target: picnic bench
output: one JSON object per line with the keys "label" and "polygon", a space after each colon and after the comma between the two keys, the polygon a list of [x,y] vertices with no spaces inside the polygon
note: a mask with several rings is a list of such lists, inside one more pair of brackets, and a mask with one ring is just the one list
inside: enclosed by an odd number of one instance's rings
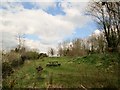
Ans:
{"label": "picnic bench", "polygon": [[48,62],[46,65],[47,67],[54,66],[61,66],[60,62],[59,64],[58,61],[50,61],[52,62]]}

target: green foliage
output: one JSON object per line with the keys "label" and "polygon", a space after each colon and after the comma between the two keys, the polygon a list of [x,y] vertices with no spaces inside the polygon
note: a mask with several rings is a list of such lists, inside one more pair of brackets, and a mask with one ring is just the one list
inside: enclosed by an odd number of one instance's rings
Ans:
{"label": "green foliage", "polygon": [[27,59],[31,60],[38,59],[38,55],[40,54],[34,51],[29,51],[24,54],[26,56],[26,60]]}
{"label": "green foliage", "polygon": [[40,59],[46,57],[47,57],[49,56],[45,53],[41,53],[38,55],[38,59],[39,57]]}
{"label": "green foliage", "polygon": [[9,76],[13,73],[13,69],[9,63],[7,62],[3,62],[2,65],[2,77],[5,78],[8,76]]}
{"label": "green foliage", "polygon": [[97,66],[107,67],[111,65],[112,64],[120,63],[119,62],[120,55],[116,53],[111,53],[113,54],[109,53],[104,53],[106,54],[91,54],[86,56],[75,58],[74,57],[74,61],[78,63],[82,63],[95,64]]}
{"label": "green foliage", "polygon": [[79,62],[90,63],[95,64],[96,63],[96,59],[100,59],[98,58],[100,57],[94,54],[90,54],[92,55],[80,57],[76,58],[75,62]]}

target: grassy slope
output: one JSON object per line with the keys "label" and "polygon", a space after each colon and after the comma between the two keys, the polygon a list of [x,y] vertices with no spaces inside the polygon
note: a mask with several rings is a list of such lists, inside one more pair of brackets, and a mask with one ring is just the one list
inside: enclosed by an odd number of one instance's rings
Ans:
{"label": "grassy slope", "polygon": [[[36,87],[41,88],[48,87],[50,84],[51,82],[53,88],[54,87],[64,87],[71,88],[80,87],[81,89],[81,85],[87,88],[91,88],[108,87],[118,87],[119,83],[120,84],[118,80],[118,63],[116,63],[118,59],[119,59],[119,57],[112,55],[110,55],[94,54],[89,56],[84,57],[74,58],[63,57],[57,58],[45,58],[41,60],[27,61],[26,61],[24,65],[17,69],[15,73],[7,79],[4,81],[3,85],[7,83],[8,84],[14,80],[15,78],[16,82],[15,80],[16,83],[14,87],[20,88],[20,87],[24,88],[28,87],[31,88]],[[62,65],[59,67],[46,67],[46,64],[50,61],[59,61]],[[44,69],[41,76],[37,73],[35,68],[39,66],[40,64]],[[109,62],[111,60],[115,60],[112,62],[113,63]],[[108,59],[109,61],[107,61]]]}

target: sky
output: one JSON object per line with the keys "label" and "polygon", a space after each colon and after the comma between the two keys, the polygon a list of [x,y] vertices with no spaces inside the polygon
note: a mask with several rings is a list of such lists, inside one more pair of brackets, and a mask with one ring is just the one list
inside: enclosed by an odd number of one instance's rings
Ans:
{"label": "sky", "polygon": [[[89,36],[98,29],[96,25],[91,17],[85,14],[88,7],[88,2],[78,2],[63,0],[58,0],[57,2],[54,0],[43,0],[45,1],[33,2],[34,1],[30,2],[2,2],[0,6],[0,31],[2,39],[1,40],[1,44],[0,44],[3,50],[8,49],[15,48],[18,44],[18,38],[17,38],[20,34],[21,38],[22,36],[23,44],[31,49],[36,49],[40,51],[41,52],[47,52],[49,48],[56,48],[58,44],[58,43],[62,42],[66,40],[72,40],[75,38],[85,38]],[[13,1],[15,0],[11,0]]]}

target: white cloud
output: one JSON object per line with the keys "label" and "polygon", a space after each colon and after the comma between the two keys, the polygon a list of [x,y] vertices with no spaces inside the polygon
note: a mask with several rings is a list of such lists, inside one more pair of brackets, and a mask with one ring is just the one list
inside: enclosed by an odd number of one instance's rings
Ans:
{"label": "white cloud", "polygon": [[[51,43],[55,43],[59,40],[62,40],[66,35],[70,35],[73,31],[74,27],[72,24],[72,23],[58,19],[58,18],[46,13],[41,10],[26,10],[16,13],[6,13],[5,16],[3,14],[2,18],[5,18],[1,21],[4,22],[0,24],[1,29],[0,30],[5,32],[10,36],[14,36],[21,32],[25,34],[35,34],[39,36],[40,36],[41,42],[41,43],[45,44],[44,43],[48,44]],[[6,38],[8,39],[3,40],[6,41],[11,44],[6,44],[5,42],[5,45],[10,45],[7,47],[11,47],[13,43],[9,38],[6,37],[9,37],[4,35],[3,34],[3,38]],[[39,47],[37,43],[37,45],[38,46],[35,46],[36,42],[35,44],[31,44],[36,47]],[[13,38],[13,40],[16,38],[11,37],[12,40]]]}
{"label": "white cloud", "polygon": [[[22,4],[20,3],[22,2],[17,3],[15,2],[9,3],[11,2],[1,2],[0,5],[1,3],[1,7],[5,8],[7,12],[15,12],[22,11],[24,8]],[[4,11],[4,10],[3,9],[3,11]]]}
{"label": "white cloud", "polygon": [[101,31],[97,29],[97,30],[94,31],[95,36],[96,35],[98,35],[102,32]]}
{"label": "white cloud", "polygon": [[[3,35],[4,41],[8,43],[3,43],[5,47],[12,47],[17,44],[14,36],[20,33],[37,35],[38,36],[40,40],[32,41],[34,40],[26,39],[26,45],[29,47],[33,48],[37,48],[41,51],[46,52],[48,47],[55,47],[59,41],[62,41],[68,34],[68,36],[72,34],[74,32],[75,28],[84,26],[89,20],[89,18],[83,15],[82,15],[84,7],[85,9],[86,4],[80,3],[76,5],[76,3],[71,3],[72,7],[69,7],[68,3],[65,4],[65,3],[64,2],[60,5],[62,6],[65,13],[66,13],[65,17],[64,15],[60,15],[52,16],[52,15],[47,13],[41,9],[35,10],[37,9],[24,9],[22,5],[20,4],[18,4],[13,7],[12,4],[4,3],[6,4],[5,6],[9,9],[1,11],[0,14],[0,21],[1,19],[0,28],[0,32],[4,33],[7,35]],[[43,9],[49,6],[54,6],[54,3],[48,4],[48,2],[44,4],[43,3],[43,7],[41,3],[38,3]],[[64,3],[64,5],[63,6],[62,4]],[[77,8],[78,7],[80,8]]]}
{"label": "white cloud", "polygon": [[31,49],[36,49],[41,52],[46,53],[47,53],[48,49],[50,48],[54,48],[55,49],[57,44],[51,43],[53,44],[45,44],[40,42],[42,41],[36,40],[25,39],[25,46]]}
{"label": "white cloud", "polygon": [[97,37],[101,34],[103,33],[103,32],[97,29],[90,35],[88,36],[91,37]]}
{"label": "white cloud", "polygon": [[63,10],[66,14],[66,16],[64,17],[62,17],[62,19],[70,22],[74,24],[76,28],[77,27],[81,27],[84,26],[87,22],[91,20],[92,19],[88,16],[84,15],[86,8],[88,4],[89,3],[81,2],[82,3],[78,2],[69,2],[63,1],[65,2],[61,2],[60,5],[63,9]]}
{"label": "white cloud", "polygon": [[5,49],[10,50],[12,48],[14,48],[17,44],[18,43],[16,37],[15,38],[14,34],[7,32],[3,32],[1,33],[0,31],[1,35],[0,37],[2,37],[0,40],[1,45],[0,43],[1,46],[0,46],[4,51]]}
{"label": "white cloud", "polygon": [[[91,0],[4,0],[1,2],[54,2],[54,1],[58,2],[62,1],[73,2],[87,2]],[[98,1],[100,0],[95,0]]]}

